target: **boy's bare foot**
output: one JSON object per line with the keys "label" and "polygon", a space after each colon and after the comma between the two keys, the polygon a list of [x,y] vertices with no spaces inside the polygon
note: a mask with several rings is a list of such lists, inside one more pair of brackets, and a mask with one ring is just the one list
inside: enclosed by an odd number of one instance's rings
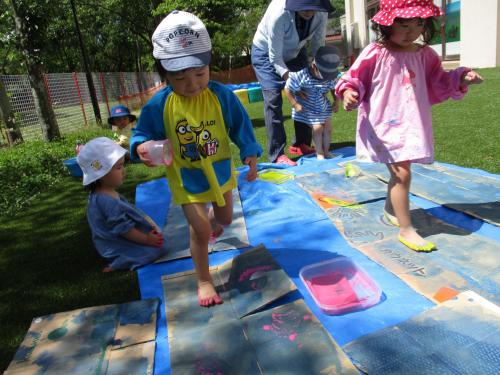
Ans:
{"label": "boy's bare foot", "polygon": [[208,281],[203,282],[198,282],[198,301],[200,306],[205,307],[209,307],[218,304],[222,304],[223,302],[222,298],[218,295],[212,283]]}
{"label": "boy's bare foot", "polygon": [[316,158],[318,159],[316,160],[324,160],[325,158],[325,156],[323,155],[317,154]]}
{"label": "boy's bare foot", "polygon": [[224,230],[222,225],[218,224],[217,225],[216,229],[211,232],[209,240],[209,244],[214,244],[217,240],[217,238],[221,236],[223,234]]}

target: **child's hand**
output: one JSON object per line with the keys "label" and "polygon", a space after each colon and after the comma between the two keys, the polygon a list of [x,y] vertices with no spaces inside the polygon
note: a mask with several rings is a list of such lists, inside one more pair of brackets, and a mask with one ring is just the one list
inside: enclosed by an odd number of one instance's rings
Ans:
{"label": "child's hand", "polygon": [[250,156],[245,158],[244,163],[244,164],[249,166],[250,168],[246,176],[246,180],[250,182],[255,180],[257,176],[257,170],[256,166],[257,162],[257,157],[255,156]]}
{"label": "child's hand", "polygon": [[147,150],[147,144],[154,141],[147,141],[137,146],[136,151],[141,161],[146,165],[150,167],[154,167],[155,165],[152,160],[149,159],[149,156]]}
{"label": "child's hand", "polygon": [[336,99],[332,104],[332,109],[333,113],[337,113],[339,109],[338,101]]}
{"label": "child's hand", "polygon": [[461,82],[461,86],[467,86],[471,84],[479,84],[483,82],[483,80],[481,76],[477,73],[476,72],[471,70],[462,76]]}
{"label": "child's hand", "polygon": [[349,111],[350,111],[356,108],[358,104],[358,99],[359,95],[356,91],[349,89],[348,89],[344,91],[343,96],[343,104],[344,110]]}
{"label": "child's hand", "polygon": [[299,90],[301,91],[299,91],[295,94],[303,100],[307,100],[307,95],[305,91]]}
{"label": "child's hand", "polygon": [[297,102],[293,105],[293,109],[294,108],[296,112],[302,112],[303,108],[301,104]]}
{"label": "child's hand", "polygon": [[163,245],[164,239],[161,233],[160,234],[157,230],[153,229],[147,235],[147,245],[153,247],[160,247]]}

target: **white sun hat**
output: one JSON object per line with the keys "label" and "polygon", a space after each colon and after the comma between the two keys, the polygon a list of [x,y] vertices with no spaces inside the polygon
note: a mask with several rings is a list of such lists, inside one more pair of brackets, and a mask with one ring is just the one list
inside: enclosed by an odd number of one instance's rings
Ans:
{"label": "white sun hat", "polygon": [[153,50],[153,56],[160,61],[164,69],[173,72],[184,70],[190,68],[198,68],[210,64],[212,46],[209,34],[205,26],[201,20],[193,14],[183,11],[173,10],[167,17],[163,19],[154,32],[152,36]]}
{"label": "white sun hat", "polygon": [[83,185],[86,186],[108,174],[115,164],[119,160],[128,152],[112,140],[106,137],[98,137],[86,143],[82,148],[77,157],[77,161],[83,172]]}

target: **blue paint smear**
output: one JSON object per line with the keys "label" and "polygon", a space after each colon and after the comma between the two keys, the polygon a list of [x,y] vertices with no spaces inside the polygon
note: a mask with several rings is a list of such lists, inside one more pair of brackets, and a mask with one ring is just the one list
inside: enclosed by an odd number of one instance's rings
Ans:
{"label": "blue paint smear", "polygon": [[137,301],[121,305],[119,314],[120,318],[120,325],[135,324],[148,324],[152,322],[153,315],[157,310],[159,303],[159,299],[150,299],[148,300]]}
{"label": "blue paint smear", "polygon": [[145,375],[148,373],[148,360],[145,358],[139,358],[137,359],[121,361],[113,360],[111,363],[110,368],[108,368],[107,375],[120,375],[124,374]]}

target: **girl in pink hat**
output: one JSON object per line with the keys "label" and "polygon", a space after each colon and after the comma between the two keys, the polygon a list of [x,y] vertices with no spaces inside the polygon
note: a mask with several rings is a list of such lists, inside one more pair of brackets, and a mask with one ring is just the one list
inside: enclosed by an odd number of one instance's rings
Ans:
{"label": "girl in pink hat", "polygon": [[442,15],[442,11],[430,0],[380,0],[379,12],[372,18],[379,39],[364,49],[348,72],[342,76],[336,87],[336,94],[344,100],[344,110],[358,109],[356,152],[358,161],[385,163],[390,173],[390,178],[384,213],[388,221],[400,227],[399,240],[412,250],[428,252],[436,249],[435,245],[421,237],[412,226],[409,208],[409,195],[412,163],[432,163],[434,159],[431,106],[449,99],[461,99],[467,91],[470,84],[482,82],[482,78],[471,69],[462,67],[448,72],[443,70],[439,56],[427,45],[434,35],[434,18]]}

